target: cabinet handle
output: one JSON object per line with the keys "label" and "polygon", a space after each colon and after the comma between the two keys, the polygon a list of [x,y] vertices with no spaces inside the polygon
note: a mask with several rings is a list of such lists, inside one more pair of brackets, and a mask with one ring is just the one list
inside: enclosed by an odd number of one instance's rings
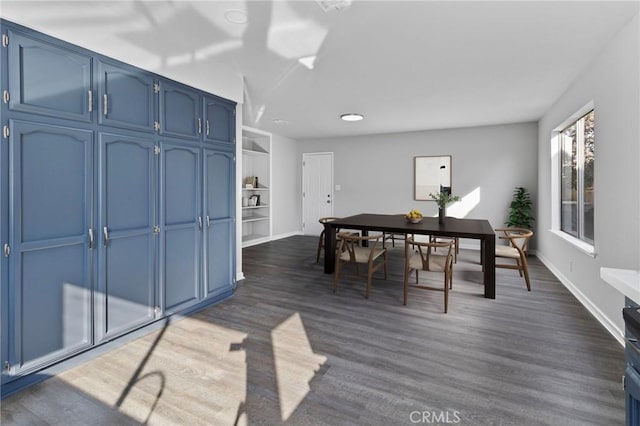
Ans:
{"label": "cabinet handle", "polygon": [[206,121],[206,135],[209,136],[210,130],[210,126],[208,118]]}
{"label": "cabinet handle", "polygon": [[103,229],[103,233],[104,239],[103,244],[106,248],[108,245],[109,241],[109,237],[108,228],[105,226]]}
{"label": "cabinet handle", "polygon": [[93,97],[92,92],[90,89],[88,92],[88,112],[92,112],[93,108]]}
{"label": "cabinet handle", "polygon": [[104,94],[103,97],[103,115],[106,116],[108,115],[108,98],[107,94]]}
{"label": "cabinet handle", "polygon": [[198,226],[201,231],[202,229],[202,218],[200,215],[198,218]]}
{"label": "cabinet handle", "polygon": [[202,122],[201,118],[199,118],[197,119],[198,127],[198,134],[201,134],[202,132]]}
{"label": "cabinet handle", "polygon": [[207,228],[210,228],[210,218],[208,214],[206,217],[206,224]]}
{"label": "cabinet handle", "polygon": [[94,236],[93,229],[91,228],[88,229],[89,239],[89,249],[93,249],[94,247]]}

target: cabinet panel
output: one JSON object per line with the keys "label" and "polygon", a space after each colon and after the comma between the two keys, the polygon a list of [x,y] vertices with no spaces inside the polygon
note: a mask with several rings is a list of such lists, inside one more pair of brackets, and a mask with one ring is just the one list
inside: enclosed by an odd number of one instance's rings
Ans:
{"label": "cabinet panel", "polygon": [[9,297],[11,301],[9,310],[11,359],[14,373],[59,359],[91,344],[91,264],[88,231],[91,226],[91,187],[92,132],[17,121],[10,124],[12,129],[9,149],[12,167],[11,182],[12,192],[10,225],[11,253]]}
{"label": "cabinet panel", "polygon": [[199,139],[202,124],[200,110],[200,97],[198,93],[167,82],[160,82],[160,134],[169,136],[184,137],[192,139]]}
{"label": "cabinet panel", "polygon": [[235,133],[235,105],[230,103],[208,97],[204,97],[204,104],[205,118],[204,127],[204,140],[208,142],[219,142],[233,144]]}
{"label": "cabinet panel", "polygon": [[91,58],[71,50],[24,36],[21,32],[9,31],[9,89],[11,95],[9,105],[10,110],[22,111],[88,122],[92,117],[91,106],[89,102],[89,92],[91,88]]}
{"label": "cabinet panel", "polygon": [[155,296],[154,275],[154,252],[155,238],[154,231],[155,209],[154,183],[155,169],[154,141],[108,134],[100,134],[100,162],[99,229],[100,255],[98,295],[97,299],[99,332],[98,336],[102,339],[136,327],[154,319]]}
{"label": "cabinet panel", "polygon": [[235,249],[234,222],[234,211],[232,201],[234,197],[234,187],[231,183],[235,175],[234,158],[233,153],[216,151],[204,149],[204,171],[203,176],[204,186],[205,238],[204,250],[205,268],[205,288],[206,296],[211,297],[228,290],[232,287],[234,274],[233,255]]}
{"label": "cabinet panel", "polygon": [[103,124],[148,131],[154,131],[154,80],[151,75],[138,71],[133,71],[100,61],[98,64],[99,86],[97,102],[98,106],[99,122]]}
{"label": "cabinet panel", "polygon": [[160,279],[162,284],[164,300],[163,307],[167,312],[197,301],[199,296],[200,259],[201,233],[199,229],[202,223],[200,187],[200,152],[199,148],[181,146],[163,142],[161,146],[160,193],[160,262],[161,266]]}

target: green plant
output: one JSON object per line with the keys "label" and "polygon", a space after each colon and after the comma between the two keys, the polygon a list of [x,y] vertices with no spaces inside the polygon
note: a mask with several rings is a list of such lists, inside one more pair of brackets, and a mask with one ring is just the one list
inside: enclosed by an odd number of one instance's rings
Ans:
{"label": "green plant", "polygon": [[516,187],[513,194],[513,199],[510,205],[509,220],[505,224],[510,227],[515,227],[531,229],[532,223],[535,219],[532,215],[532,203],[530,195],[527,189],[523,187]]}
{"label": "green plant", "polygon": [[455,201],[459,201],[462,199],[458,196],[454,196],[447,192],[438,192],[437,194],[429,193],[429,197],[436,202],[440,209],[444,209],[446,206],[448,204]]}

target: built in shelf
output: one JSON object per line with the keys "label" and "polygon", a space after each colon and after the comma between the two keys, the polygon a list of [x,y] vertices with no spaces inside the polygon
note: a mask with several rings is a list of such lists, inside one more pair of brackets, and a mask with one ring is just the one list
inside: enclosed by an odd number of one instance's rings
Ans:
{"label": "built in shelf", "polygon": [[252,155],[263,156],[267,156],[270,154],[269,153],[264,151],[253,149],[249,149],[243,148],[243,154]]}
{"label": "built in shelf", "polygon": [[[254,206],[242,206],[242,246],[244,247],[269,241],[272,233],[271,200],[272,193],[270,187],[272,183],[271,162],[271,151],[272,135],[268,132],[244,126],[242,130],[242,179],[239,194],[243,199],[245,205],[245,199],[258,196],[260,205]],[[247,179],[253,177],[258,179],[257,188],[244,188],[245,181],[252,182]]]}

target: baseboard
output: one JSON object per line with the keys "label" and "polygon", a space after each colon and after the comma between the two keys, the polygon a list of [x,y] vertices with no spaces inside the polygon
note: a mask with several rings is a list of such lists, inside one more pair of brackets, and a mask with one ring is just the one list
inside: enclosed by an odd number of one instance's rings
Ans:
{"label": "baseboard", "polygon": [[295,231],[293,232],[282,234],[275,236],[272,235],[271,240],[272,241],[273,241],[286,238],[293,236],[304,235],[302,232],[303,231]]}
{"label": "baseboard", "polygon": [[538,254],[537,257],[576,298],[609,332],[623,347],[625,343],[623,330],[620,330],[588,297],[553,265],[551,261],[542,255]]}

